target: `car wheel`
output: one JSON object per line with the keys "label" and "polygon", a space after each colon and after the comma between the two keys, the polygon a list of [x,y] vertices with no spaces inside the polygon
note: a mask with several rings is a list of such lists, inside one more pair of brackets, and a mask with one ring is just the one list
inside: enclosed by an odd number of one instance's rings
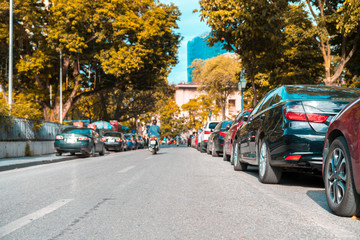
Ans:
{"label": "car wheel", "polygon": [[280,180],[282,175],[282,170],[281,168],[277,168],[270,165],[270,159],[271,161],[269,149],[265,137],[260,143],[260,147],[257,155],[258,161],[258,169],[260,181],[263,183],[275,184],[279,183]]}
{"label": "car wheel", "polygon": [[212,149],[211,153],[213,157],[218,157],[219,155],[217,151],[216,153],[214,141],[212,144]]}
{"label": "car wheel", "polygon": [[226,154],[225,149],[225,145],[224,143],[223,152],[223,160],[226,161],[230,161],[230,156]]}
{"label": "car wheel", "polygon": [[93,145],[92,144],[89,155],[91,157],[95,157],[95,146]]}
{"label": "car wheel", "polygon": [[246,171],[247,169],[248,164],[240,162],[240,150],[238,142],[236,142],[234,147],[233,148],[233,160],[234,170],[237,171]]}
{"label": "car wheel", "polygon": [[62,152],[56,152],[56,154],[55,152],[56,156],[61,156],[62,154]]}
{"label": "car wheel", "polygon": [[337,215],[342,216],[359,216],[360,212],[360,197],[357,193],[354,187],[353,179],[352,174],[352,166],[351,166],[349,150],[345,138],[343,137],[337,137],[333,142],[330,147],[329,153],[325,161],[324,177],[326,198],[329,206],[332,211]]}
{"label": "car wheel", "polygon": [[99,153],[100,156],[104,156],[105,150],[104,145],[102,145],[102,148],[100,152]]}
{"label": "car wheel", "polygon": [[206,152],[209,156],[211,153],[209,147],[209,142],[207,145]]}
{"label": "car wheel", "polygon": [[75,152],[71,152],[70,155],[73,156],[75,155]]}

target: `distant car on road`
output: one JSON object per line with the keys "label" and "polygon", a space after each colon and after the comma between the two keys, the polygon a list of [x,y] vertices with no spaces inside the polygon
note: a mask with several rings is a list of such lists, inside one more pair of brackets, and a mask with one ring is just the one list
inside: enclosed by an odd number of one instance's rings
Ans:
{"label": "distant car on road", "polygon": [[228,130],[224,139],[223,153],[223,157],[224,161],[229,161],[232,165],[234,164],[233,157],[233,150],[235,134],[236,134],[238,128],[245,122],[246,122],[252,110],[246,110],[241,112],[236,116],[236,117],[231,126],[229,130]]}
{"label": "distant car on road", "polygon": [[218,121],[208,121],[204,126],[198,140],[199,148],[200,152],[206,152],[207,148],[208,139],[212,131],[217,125],[220,122]]}
{"label": "distant car on road", "polygon": [[219,122],[217,126],[213,129],[208,139],[207,149],[207,153],[209,154],[211,153],[213,157],[218,157],[219,153],[223,153],[224,137],[225,137],[227,132],[230,128],[233,121],[231,120],[225,120],[220,122]]}
{"label": "distant car on road", "polygon": [[104,156],[105,147],[103,142],[99,134],[95,130],[88,128],[69,127],[69,128],[64,129],[62,133],[55,136],[54,146],[56,150],[56,156],[60,156],[64,153],[69,152],[73,155],[76,153],[80,153],[84,155],[95,156],[95,152],[99,152],[99,155]]}
{"label": "distant car on road", "polygon": [[103,134],[104,142],[106,150],[124,151],[125,145],[125,139],[123,133],[110,131],[112,132],[104,132]]}
{"label": "distant car on road", "polygon": [[342,216],[356,216],[360,217],[360,98],[345,107],[333,120],[329,127],[325,138],[325,142],[323,154],[323,176],[325,187],[326,199],[331,210],[336,214]]}

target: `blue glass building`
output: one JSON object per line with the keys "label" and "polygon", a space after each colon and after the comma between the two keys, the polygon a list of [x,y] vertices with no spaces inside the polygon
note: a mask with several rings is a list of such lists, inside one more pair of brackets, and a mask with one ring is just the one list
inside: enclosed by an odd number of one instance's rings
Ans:
{"label": "blue glass building", "polygon": [[207,39],[211,36],[207,33],[197,37],[187,43],[187,78],[188,78],[187,82],[190,83],[192,82],[191,71],[193,70],[189,68],[192,63],[195,59],[200,59],[205,60],[223,54],[227,52],[226,50],[222,49],[223,44],[219,43],[216,43],[213,47],[209,47],[207,44]]}

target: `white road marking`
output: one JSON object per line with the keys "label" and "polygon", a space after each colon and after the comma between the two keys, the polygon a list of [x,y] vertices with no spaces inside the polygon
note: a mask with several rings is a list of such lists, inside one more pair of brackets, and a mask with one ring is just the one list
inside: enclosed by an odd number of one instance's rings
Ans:
{"label": "white road marking", "polygon": [[122,170],[118,171],[118,173],[125,173],[130,170],[136,167],[137,166],[130,166]]}
{"label": "white road marking", "polygon": [[58,201],[57,201],[50,205],[46,207],[28,215],[12,222],[2,227],[0,227],[0,238],[1,238],[22,227],[54,211],[72,201],[74,199],[62,199]]}

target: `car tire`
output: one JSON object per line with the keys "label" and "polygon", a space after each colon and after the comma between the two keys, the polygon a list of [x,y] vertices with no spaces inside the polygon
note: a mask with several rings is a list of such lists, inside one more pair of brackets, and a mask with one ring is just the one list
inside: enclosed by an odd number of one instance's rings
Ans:
{"label": "car tire", "polygon": [[258,166],[259,178],[262,183],[271,184],[275,184],[279,183],[280,180],[282,175],[282,169],[280,168],[274,167],[270,165],[271,158],[270,156],[270,152],[267,143],[266,138],[265,138],[260,141],[259,147],[259,151],[257,151],[257,158]]}
{"label": "car tire", "polygon": [[71,156],[75,156],[75,152],[71,152],[70,154]]}
{"label": "car tire", "polygon": [[217,151],[216,153],[214,141],[212,144],[212,149],[211,153],[212,157],[218,157],[219,155]]}
{"label": "car tire", "polygon": [[104,145],[102,145],[102,148],[100,152],[99,153],[100,156],[104,156],[105,150]]}
{"label": "car tire", "polygon": [[223,161],[230,161],[230,156],[226,154],[225,150],[225,146],[224,144],[223,151]]}
{"label": "car tire", "polygon": [[209,156],[211,153],[209,148],[209,144],[207,144],[206,152]]}
{"label": "car tire", "polygon": [[347,217],[360,215],[360,196],[358,195],[354,186],[354,182],[352,174],[352,169],[351,160],[349,149],[347,144],[345,138],[341,136],[335,139],[330,146],[329,153],[325,161],[324,174],[324,178],[326,198],[329,206],[332,211],[337,215]]}
{"label": "car tire", "polygon": [[240,162],[240,150],[238,142],[236,142],[234,147],[233,148],[233,160],[234,170],[237,171],[246,171],[248,166],[248,164]]}
{"label": "car tire", "polygon": [[55,155],[57,156],[61,156],[62,154],[62,152],[56,152]]}
{"label": "car tire", "polygon": [[95,150],[95,146],[93,145],[92,144],[89,155],[91,157],[95,157],[95,153],[96,155]]}

